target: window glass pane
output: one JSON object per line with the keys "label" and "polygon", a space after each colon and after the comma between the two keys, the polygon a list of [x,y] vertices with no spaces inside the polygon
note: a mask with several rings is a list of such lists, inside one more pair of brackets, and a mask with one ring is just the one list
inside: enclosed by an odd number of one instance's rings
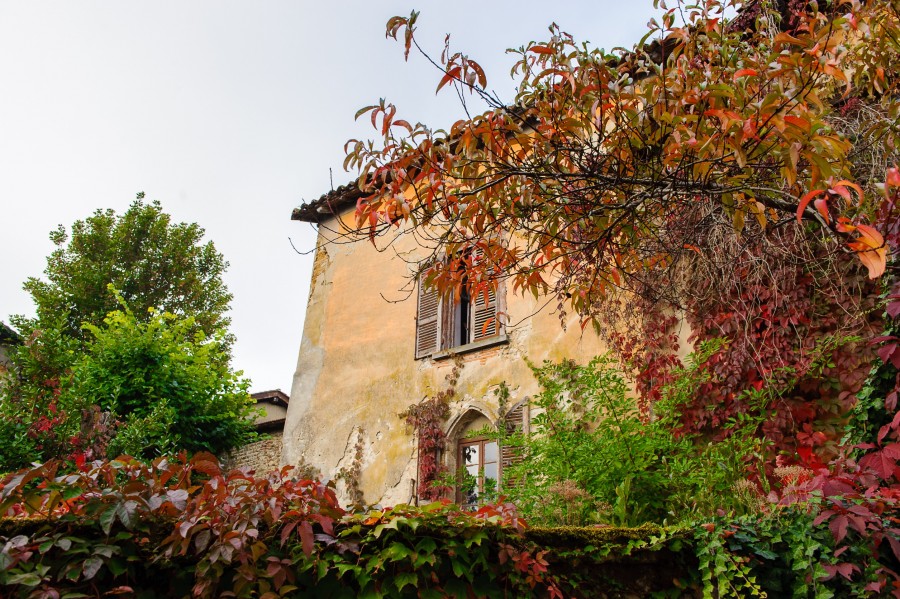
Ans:
{"label": "window glass pane", "polygon": [[492,462],[496,462],[498,459],[498,444],[494,441],[484,443],[484,463]]}
{"label": "window glass pane", "polygon": [[467,466],[473,464],[477,466],[479,463],[479,445],[469,445],[463,447],[462,450],[463,463]]}
{"label": "window glass pane", "polygon": [[484,466],[484,475],[485,479],[489,479],[498,480],[498,465],[495,461],[494,463],[486,464]]}

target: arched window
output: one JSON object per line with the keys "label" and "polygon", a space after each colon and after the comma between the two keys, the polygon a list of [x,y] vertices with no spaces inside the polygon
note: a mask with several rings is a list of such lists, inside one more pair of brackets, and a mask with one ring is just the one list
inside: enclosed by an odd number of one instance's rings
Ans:
{"label": "arched window", "polygon": [[457,463],[459,464],[458,501],[461,505],[472,506],[495,499],[499,488],[500,474],[499,446],[497,440],[483,437],[461,439],[458,443]]}
{"label": "arched window", "polygon": [[451,429],[450,439],[456,444],[453,459],[457,481],[455,499],[460,505],[472,507],[478,504],[495,498],[499,487],[500,477],[500,453],[498,441],[489,435],[479,434],[479,431],[493,430],[494,426],[483,413],[475,409],[471,409],[460,417]]}

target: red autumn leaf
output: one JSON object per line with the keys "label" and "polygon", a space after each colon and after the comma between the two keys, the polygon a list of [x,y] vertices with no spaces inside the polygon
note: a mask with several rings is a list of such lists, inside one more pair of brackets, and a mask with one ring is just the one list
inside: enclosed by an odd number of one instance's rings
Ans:
{"label": "red autumn leaf", "polygon": [[835,565],[823,565],[832,578],[835,574],[839,574],[847,580],[851,580],[853,574],[859,571],[859,568],[854,564],[847,562],[843,562]]}
{"label": "red autumn leaf", "polygon": [[890,343],[882,346],[877,349],[876,352],[883,362],[891,364],[896,368],[900,369],[900,344],[894,343]]}
{"label": "red autumn leaf", "polygon": [[461,66],[457,66],[448,70],[437,86],[436,93],[440,91],[443,87],[452,81],[458,79],[461,73]]}
{"label": "red autumn leaf", "polygon": [[892,458],[885,450],[876,450],[864,456],[859,462],[861,467],[870,469],[883,480],[889,479],[897,465],[896,459]]}
{"label": "red autumn leaf", "polygon": [[900,562],[900,541],[890,534],[885,535],[889,543],[891,549],[896,559]]}
{"label": "red autumn leaf", "polygon": [[299,537],[300,537],[303,551],[306,556],[310,556],[312,554],[314,547],[314,535],[312,526],[309,521],[302,521],[297,528]]}
{"label": "red autumn leaf", "polygon": [[892,301],[889,301],[886,307],[886,311],[889,317],[893,318],[897,318],[900,314],[900,295],[889,295],[887,299]]}
{"label": "red autumn leaf", "polygon": [[211,476],[217,476],[222,474],[218,460],[213,454],[206,452],[198,452],[193,458],[190,463],[195,471]]}
{"label": "red autumn leaf", "polygon": [[833,536],[836,543],[840,543],[846,535],[846,534],[849,521],[846,515],[839,515],[829,523],[829,528]]}

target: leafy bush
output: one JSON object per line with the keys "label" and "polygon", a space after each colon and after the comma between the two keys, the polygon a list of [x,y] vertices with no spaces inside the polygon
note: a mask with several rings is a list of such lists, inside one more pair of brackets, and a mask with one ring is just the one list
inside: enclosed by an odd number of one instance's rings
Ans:
{"label": "leafy bush", "polygon": [[646,522],[678,522],[714,515],[718,509],[741,513],[751,509],[761,494],[756,486],[742,494],[736,490],[750,475],[759,478],[761,443],[754,435],[759,422],[748,417],[731,422],[723,439],[715,443],[698,436],[676,436],[670,428],[680,394],[693,392],[707,377],[695,361],[675,373],[675,383],[663,389],[664,400],[659,403],[659,413],[653,421],[644,420],[627,383],[610,358],[600,356],[583,367],[572,362],[548,363],[533,370],[543,390],[532,400],[532,434],[500,432],[501,441],[522,455],[522,461],[504,468],[504,493],[521,508],[525,518],[548,525],[567,525],[600,522],[634,526]]}
{"label": "leafy bush", "polygon": [[140,322],[128,308],[110,313],[102,327],[86,325],[92,336],[85,353],[73,366],[72,375],[63,392],[74,404],[97,405],[123,421],[122,426],[109,448],[112,457],[123,451],[138,457],[149,458],[177,450],[223,452],[254,439],[252,401],[247,390],[249,382],[230,369],[223,331],[208,339],[195,328],[193,319],[155,311],[148,322]]}
{"label": "leafy bush", "polygon": [[40,462],[69,452],[69,438],[78,432],[78,409],[65,403],[67,398],[61,397],[60,379],[47,379],[47,372],[65,370],[76,354],[78,343],[54,327],[46,330],[34,331],[24,339],[23,343],[10,348],[10,358],[13,365],[0,389],[0,472],[8,472],[34,462]]}
{"label": "leafy bush", "polygon": [[[82,345],[54,328],[36,332],[14,351],[15,384],[0,387],[0,472],[7,472],[34,462],[63,457],[84,461],[124,453],[147,459],[181,450],[221,453],[255,439],[253,404],[247,389],[249,382],[230,368],[228,347],[223,330],[208,339],[196,327],[193,319],[152,311],[145,323],[122,303],[122,309],[108,314],[102,326],[85,325],[91,339]],[[48,360],[56,363],[51,369],[68,371],[61,380],[42,380]]]}
{"label": "leafy bush", "polygon": [[[120,596],[129,597],[262,597],[305,596],[328,597],[584,597],[677,596],[708,597],[757,596],[811,598],[866,596],[884,590],[883,571],[896,566],[892,552],[883,546],[874,556],[852,522],[842,551],[832,534],[833,525],[805,506],[776,507],[764,514],[706,520],[703,525],[676,528],[647,525],[637,528],[592,527],[526,528],[509,504],[485,506],[473,513],[440,501],[420,507],[402,506],[348,515],[338,505],[332,486],[294,477],[288,467],[261,480],[241,471],[222,472],[212,454],[198,454],[188,461],[182,457],[160,458],[148,464],[129,459],[98,461],[67,474],[58,461],[21,471],[0,481],[0,588],[4,597]],[[895,509],[879,515],[887,528],[897,515]]]}
{"label": "leafy bush", "polygon": [[239,471],[224,474],[211,454],[199,454],[190,460],[160,458],[147,465],[130,459],[99,462],[64,475],[56,461],[9,476],[0,485],[0,513],[11,517],[0,521],[0,585],[9,596],[56,596],[71,593],[180,597],[193,596],[281,597],[313,593],[318,597],[436,597],[561,595],[547,572],[547,561],[520,534],[522,525],[509,506],[486,506],[474,514],[445,503],[434,503],[421,508],[401,507],[348,516],[338,505],[333,489],[313,480],[294,480],[288,468],[261,480]]}

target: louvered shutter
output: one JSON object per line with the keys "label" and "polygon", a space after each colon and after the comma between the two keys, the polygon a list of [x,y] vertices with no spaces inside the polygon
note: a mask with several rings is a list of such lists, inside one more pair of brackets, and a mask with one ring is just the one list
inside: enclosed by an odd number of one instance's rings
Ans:
{"label": "louvered shutter", "polygon": [[426,288],[423,277],[419,278],[416,328],[416,342],[415,355],[416,359],[427,357],[436,352],[440,349],[440,296],[435,288]]}
{"label": "louvered shutter", "polygon": [[[501,470],[501,486],[506,489],[517,487],[521,481],[505,474],[507,468],[516,464],[520,463],[524,460],[520,447],[501,444],[500,450]],[[507,434],[522,433],[528,434],[528,428],[526,424],[529,417],[529,413],[527,401],[522,401],[507,412],[503,419],[503,423],[506,428]]]}
{"label": "louvered shutter", "polygon": [[[498,320],[498,306],[497,295],[492,287],[487,293],[481,292],[477,296],[472,298],[471,315],[471,343],[484,339],[496,336],[500,333],[500,324]],[[482,249],[476,249],[476,258],[480,258],[484,255]]]}

